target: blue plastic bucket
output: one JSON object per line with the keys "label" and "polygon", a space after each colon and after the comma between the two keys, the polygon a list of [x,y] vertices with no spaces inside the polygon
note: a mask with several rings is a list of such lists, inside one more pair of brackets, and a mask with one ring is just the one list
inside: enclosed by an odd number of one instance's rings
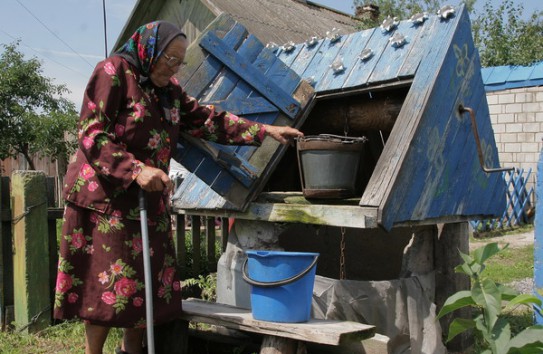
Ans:
{"label": "blue plastic bucket", "polygon": [[247,250],[246,253],[248,257],[243,266],[242,275],[245,281],[251,284],[251,306],[253,318],[257,320],[276,322],[288,322],[292,323],[307,322],[310,318],[312,298],[318,253],[287,252],[279,251]]}

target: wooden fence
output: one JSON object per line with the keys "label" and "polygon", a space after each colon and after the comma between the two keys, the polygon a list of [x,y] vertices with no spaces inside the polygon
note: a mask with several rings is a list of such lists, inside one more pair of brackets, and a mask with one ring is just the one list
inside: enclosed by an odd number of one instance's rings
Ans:
{"label": "wooden fence", "polygon": [[482,232],[491,230],[515,227],[533,223],[534,210],[533,205],[534,191],[533,187],[527,188],[532,172],[531,167],[526,171],[523,169],[516,168],[511,171],[503,172],[503,178],[506,188],[506,203],[502,214],[499,218],[478,220],[470,221],[471,225],[476,232]]}
{"label": "wooden fence", "polygon": [[[1,217],[0,238],[0,322],[1,330],[5,330],[14,320],[17,330],[29,333],[38,331],[52,324],[52,306],[56,281],[56,273],[58,258],[59,222],[63,216],[63,208],[59,205],[55,186],[58,185],[52,177],[46,177],[42,171],[17,171],[10,177],[2,177],[0,181],[0,213]],[[211,217],[189,216],[175,214],[172,221],[178,266],[182,279],[194,277],[216,271],[217,257],[226,248],[228,225],[228,220],[217,220]]]}

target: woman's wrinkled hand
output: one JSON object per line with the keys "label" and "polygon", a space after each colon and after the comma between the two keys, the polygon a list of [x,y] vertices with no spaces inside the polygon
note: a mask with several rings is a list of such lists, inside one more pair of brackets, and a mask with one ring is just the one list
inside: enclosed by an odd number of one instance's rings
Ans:
{"label": "woman's wrinkled hand", "polygon": [[282,144],[288,144],[292,143],[294,138],[305,136],[302,132],[295,128],[288,126],[281,126],[265,125],[266,134],[270,136]]}
{"label": "woman's wrinkled hand", "polygon": [[144,190],[148,192],[157,192],[162,191],[171,192],[173,189],[173,183],[169,177],[165,172],[160,169],[148,166],[145,166],[136,178],[136,183]]}

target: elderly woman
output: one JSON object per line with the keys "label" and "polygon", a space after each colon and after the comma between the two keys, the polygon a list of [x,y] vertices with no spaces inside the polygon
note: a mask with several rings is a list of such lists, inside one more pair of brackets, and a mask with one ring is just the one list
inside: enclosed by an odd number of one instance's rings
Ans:
{"label": "elderly woman", "polygon": [[150,247],[155,325],[175,319],[182,311],[180,280],[175,270],[175,257],[167,208],[168,198],[172,185],[168,175],[171,152],[175,149],[180,130],[225,144],[260,144],[267,134],[282,143],[303,134],[294,128],[259,124],[226,112],[216,112],[212,106],[200,106],[196,100],[185,93],[173,76],[182,65],[188,44],[186,37],[177,27],[167,22],[157,21],[140,27],[118,52],[97,65],[86,88],[79,124],[79,148],[66,174],[64,193],[66,204],[59,259],[54,311],[57,319],[79,318],[85,322],[87,354],[101,353],[110,327],[125,328],[120,352],[135,354],[142,352],[143,331],[147,324],[145,318],[145,290],[138,202],[138,191],[142,189],[147,192]]}

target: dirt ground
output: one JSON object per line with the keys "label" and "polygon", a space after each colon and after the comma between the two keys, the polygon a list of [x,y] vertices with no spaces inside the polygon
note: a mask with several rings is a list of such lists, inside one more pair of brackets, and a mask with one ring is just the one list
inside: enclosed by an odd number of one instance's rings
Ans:
{"label": "dirt ground", "polygon": [[535,233],[533,227],[532,229],[524,232],[516,233],[511,233],[503,236],[499,236],[480,238],[470,238],[470,251],[478,248],[488,243],[493,242],[497,242],[501,247],[508,243],[510,248],[518,248],[526,246],[534,243],[534,237]]}

